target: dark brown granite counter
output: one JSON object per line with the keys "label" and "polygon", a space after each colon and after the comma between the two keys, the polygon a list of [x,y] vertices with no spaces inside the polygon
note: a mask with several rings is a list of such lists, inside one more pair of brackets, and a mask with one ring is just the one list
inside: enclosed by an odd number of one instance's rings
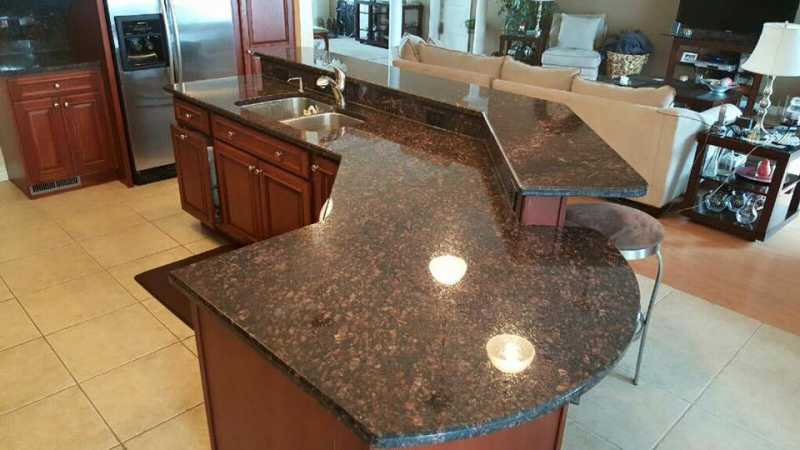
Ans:
{"label": "dark brown granite counter", "polygon": [[66,70],[90,68],[99,66],[99,61],[77,61],[71,53],[67,52],[44,52],[42,53],[32,53],[20,54],[0,55],[0,76],[14,76]]}
{"label": "dark brown granite counter", "polygon": [[[410,447],[482,435],[530,421],[557,408],[599,382],[618,361],[633,336],[639,304],[638,286],[631,268],[603,236],[587,229],[522,227],[505,198],[486,142],[351,104],[348,108],[367,122],[332,136],[311,135],[247,112],[236,103],[249,98],[285,94],[294,90],[283,83],[249,78],[230,78],[177,85],[170,90],[177,96],[201,104],[218,113],[341,161],[331,200],[332,212],[324,221],[176,271],[172,281],[193,298],[205,304],[374,447]],[[487,357],[486,343],[500,333],[526,337],[536,348],[536,358],[527,369],[513,376],[497,370]],[[454,286],[437,281],[459,275],[459,261],[464,275]],[[560,116],[567,112],[557,106],[540,109],[542,121],[553,107]],[[568,133],[566,128],[550,125],[533,128]],[[433,262],[444,256],[456,263],[439,267]]]}

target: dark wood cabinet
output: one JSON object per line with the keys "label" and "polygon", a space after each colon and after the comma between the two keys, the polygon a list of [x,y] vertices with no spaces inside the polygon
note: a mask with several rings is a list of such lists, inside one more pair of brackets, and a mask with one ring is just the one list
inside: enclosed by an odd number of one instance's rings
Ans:
{"label": "dark wood cabinet", "polygon": [[261,186],[262,190],[261,199],[263,227],[266,237],[271,237],[306,226],[311,223],[311,184],[306,180],[291,174],[270,164],[261,162],[259,166],[258,174],[262,177]]}
{"label": "dark wood cabinet", "polygon": [[68,140],[68,144],[78,174],[83,176],[111,170],[115,167],[112,141],[106,106],[103,96],[98,91],[62,97],[62,111]]}
{"label": "dark wood cabinet", "polygon": [[219,228],[237,240],[245,242],[253,242],[263,239],[267,235],[263,232],[261,208],[259,198],[262,192],[260,178],[256,172],[259,164],[258,159],[219,141],[215,141],[215,159],[219,186],[221,209],[221,221]]}
{"label": "dark wood cabinet", "polygon": [[312,172],[312,184],[313,190],[312,194],[313,220],[318,221],[323,218],[321,213],[325,203],[330,197],[338,169],[338,165],[332,161],[324,158],[316,157],[313,161],[311,168]]}
{"label": "dark wood cabinet", "polygon": [[243,71],[248,74],[257,74],[261,72],[260,60],[253,53],[256,49],[277,45],[285,45],[294,46],[295,38],[293,0],[240,0],[239,7],[241,44],[243,53]]}
{"label": "dark wood cabinet", "polygon": [[207,138],[201,134],[172,125],[172,139],[175,155],[177,174],[182,208],[208,226],[213,226],[215,215],[211,186],[210,173],[210,166],[208,158],[209,143]]}
{"label": "dark wood cabinet", "polygon": [[29,183],[33,184],[54,181],[71,177],[75,175],[75,170],[69,146],[65,145],[67,138],[64,123],[61,112],[61,104],[59,98],[44,98],[17,102],[14,107],[19,135],[24,152],[28,179]]}

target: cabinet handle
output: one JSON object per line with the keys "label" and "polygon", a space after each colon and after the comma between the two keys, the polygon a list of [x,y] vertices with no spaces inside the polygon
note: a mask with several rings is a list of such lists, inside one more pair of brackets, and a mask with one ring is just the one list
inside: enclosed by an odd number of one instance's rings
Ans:
{"label": "cabinet handle", "polygon": [[319,169],[320,168],[319,165],[315,164],[312,164],[311,169],[312,172],[317,172]]}
{"label": "cabinet handle", "polygon": [[59,89],[61,88],[61,84],[57,82],[53,84],[55,89]]}
{"label": "cabinet handle", "polygon": [[190,113],[185,113],[184,116],[187,120],[191,120],[193,117],[194,116]]}
{"label": "cabinet handle", "polygon": [[275,157],[279,159],[283,156],[283,152],[279,151],[275,151]]}
{"label": "cabinet handle", "polygon": [[57,109],[58,107],[59,109],[61,105],[59,104],[61,103],[56,102],[53,105],[53,107]]}
{"label": "cabinet handle", "polygon": [[263,170],[259,169],[256,169],[255,172],[256,175],[260,175],[264,173]]}
{"label": "cabinet handle", "polygon": [[179,137],[181,140],[185,140],[189,137],[185,134],[180,134]]}
{"label": "cabinet handle", "polygon": [[248,166],[248,171],[252,173],[253,172],[256,170],[255,166],[251,165]]}
{"label": "cabinet handle", "polygon": [[234,137],[236,133],[233,131],[229,130],[228,132],[227,130],[227,135],[229,138],[233,138]]}

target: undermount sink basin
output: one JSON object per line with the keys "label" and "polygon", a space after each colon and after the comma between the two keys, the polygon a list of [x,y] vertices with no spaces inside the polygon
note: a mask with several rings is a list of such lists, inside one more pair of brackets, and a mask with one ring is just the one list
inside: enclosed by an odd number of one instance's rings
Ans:
{"label": "undermount sink basin", "polygon": [[241,105],[244,110],[253,113],[265,116],[273,120],[280,121],[287,119],[300,118],[313,114],[323,113],[333,111],[333,106],[315,100],[307,97],[288,97],[275,100]]}
{"label": "undermount sink basin", "polygon": [[359,119],[343,114],[335,112],[327,112],[325,113],[285,120],[281,120],[282,123],[301,130],[323,132],[336,130],[343,127],[354,126],[364,122]]}

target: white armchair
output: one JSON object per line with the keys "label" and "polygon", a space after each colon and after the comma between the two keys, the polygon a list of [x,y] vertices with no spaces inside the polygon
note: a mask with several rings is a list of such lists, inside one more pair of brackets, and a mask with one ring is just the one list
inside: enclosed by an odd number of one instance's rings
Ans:
{"label": "white armchair", "polygon": [[599,67],[602,61],[601,55],[596,49],[601,47],[606,38],[608,28],[605,14],[583,15],[577,15],[558,13],[553,16],[548,48],[542,55],[542,66],[548,68],[572,68],[580,70],[582,78],[589,80],[596,80],[599,73]]}

